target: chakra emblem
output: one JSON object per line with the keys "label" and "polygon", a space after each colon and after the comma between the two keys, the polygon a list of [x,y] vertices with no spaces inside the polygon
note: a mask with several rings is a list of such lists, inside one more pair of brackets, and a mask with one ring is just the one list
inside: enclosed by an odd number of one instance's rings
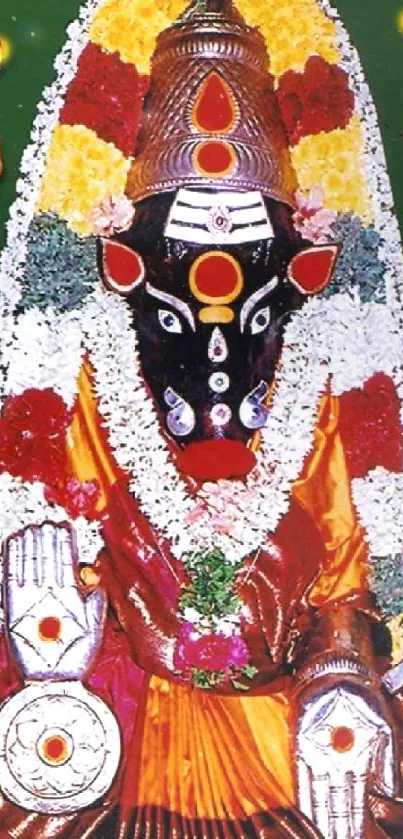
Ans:
{"label": "chakra emblem", "polygon": [[115,717],[103,701],[91,693],[79,682],[42,682],[27,686],[5,703],[0,712],[0,767],[1,789],[10,800],[31,811],[49,814],[69,813],[89,806],[109,790],[118,767],[121,749],[119,729]]}

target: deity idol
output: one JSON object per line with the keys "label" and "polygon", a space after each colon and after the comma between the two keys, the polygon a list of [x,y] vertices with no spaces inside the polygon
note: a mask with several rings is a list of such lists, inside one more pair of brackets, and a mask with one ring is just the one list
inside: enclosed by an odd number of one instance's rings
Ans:
{"label": "deity idol", "polygon": [[[0,836],[70,839],[223,839],[249,837],[308,839],[378,839],[403,835],[399,756],[401,664],[390,669],[390,637],[369,584],[368,537],[375,556],[394,556],[402,545],[402,450],[397,389],[401,386],[397,272],[401,255],[386,190],[372,106],[352,50],[341,29],[339,47],[328,4],[307,0],[314,34],[301,65],[269,75],[270,43],[244,1],[200,0],[175,13],[167,2],[155,11],[172,15],[160,28],[148,83],[116,42],[126,31],[113,17],[132,5],[119,0],[87,7],[58,66],[66,89],[49,92],[37,124],[36,146],[23,159],[27,181],[10,223],[10,241],[4,257],[3,406],[0,422],[0,444],[4,598],[0,724]],[[132,88],[145,93],[138,136],[118,129],[127,108],[135,123]],[[323,182],[306,182],[314,155]],[[363,125],[372,121],[372,141],[360,147]],[[112,119],[104,103],[102,125],[95,105],[109,95]],[[383,301],[381,281],[387,273],[391,305]],[[367,180],[372,172],[376,181],[372,209]],[[81,209],[99,183],[98,202]],[[274,4],[261,1],[268,18]],[[122,190],[110,187],[121,174]]]}

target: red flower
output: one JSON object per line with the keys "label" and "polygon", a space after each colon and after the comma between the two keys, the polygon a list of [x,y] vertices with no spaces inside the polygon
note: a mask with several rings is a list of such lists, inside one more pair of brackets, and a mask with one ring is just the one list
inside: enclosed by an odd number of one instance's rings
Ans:
{"label": "red flower", "polygon": [[104,52],[93,43],[89,43],[80,56],[77,73],[68,88],[65,102],[60,115],[60,123],[65,124],[80,124],[95,131],[102,140],[113,143],[126,156],[133,154],[140,122],[142,105],[149,81],[148,76],[139,75],[134,65],[122,62],[117,53],[112,54]]}
{"label": "red flower", "polygon": [[42,390],[32,388],[25,391],[20,395],[7,397],[0,420],[0,469],[29,481],[39,480],[51,484],[60,479],[60,475],[64,474],[65,462],[65,440],[66,430],[71,420],[71,413],[67,408],[62,398],[50,388]]}
{"label": "red flower", "polygon": [[44,494],[48,502],[63,506],[70,517],[75,518],[81,515],[91,518],[97,517],[96,506],[97,502],[100,496],[100,490],[98,481],[94,480],[93,481],[81,482],[74,477],[70,476],[62,483],[53,487],[47,487]]}
{"label": "red flower", "polygon": [[323,131],[328,132],[338,128],[343,128],[348,124],[354,108],[354,95],[348,85],[348,76],[343,69],[334,64],[329,64],[319,56],[312,56],[308,60],[302,73],[291,70],[286,72],[280,79],[277,94],[283,121],[291,144],[295,145],[302,137],[319,133]]}
{"label": "red flower", "polygon": [[369,471],[377,466],[382,466],[389,471],[402,471],[403,464],[402,430],[399,417],[399,402],[393,383],[389,377],[382,373],[377,373],[368,380],[360,390],[354,389],[342,395],[340,402],[339,428],[344,446],[349,472],[352,478],[365,476]]}
{"label": "red flower", "polygon": [[181,632],[178,638],[174,658],[174,666],[176,670],[185,672],[194,668],[216,672],[227,671],[231,676],[231,669],[240,670],[249,663],[249,653],[245,644],[241,637],[235,635],[229,636],[218,634],[199,635],[192,624],[185,621],[182,625]]}

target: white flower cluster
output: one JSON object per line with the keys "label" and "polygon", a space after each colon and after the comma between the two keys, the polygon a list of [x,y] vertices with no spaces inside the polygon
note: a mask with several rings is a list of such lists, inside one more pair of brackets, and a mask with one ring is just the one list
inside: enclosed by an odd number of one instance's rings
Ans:
{"label": "white flower cluster", "polygon": [[[338,44],[341,55],[341,65],[348,74],[351,88],[354,92],[356,110],[360,118],[365,139],[364,162],[366,177],[373,200],[374,224],[380,238],[379,257],[385,266],[385,279],[389,307],[395,318],[401,335],[403,330],[403,254],[398,222],[393,208],[394,204],[379,124],[376,109],[362,69],[358,53],[353,46],[336,10],[328,0],[318,0],[319,5],[330,18],[335,21]],[[403,422],[403,378],[401,369],[393,376],[402,402],[402,424]]]}
{"label": "white flower cluster", "polygon": [[39,525],[47,521],[58,523],[67,521],[71,524],[76,536],[79,559],[81,563],[90,564],[94,563],[99,552],[104,545],[100,532],[100,526],[98,522],[90,522],[81,515],[74,519],[67,515],[65,509],[58,505],[50,504],[46,501],[44,494],[44,485],[40,482],[29,483],[3,472],[0,476],[0,540],[1,544],[8,537],[29,525]]}
{"label": "white flower cluster", "polygon": [[403,552],[403,474],[390,472],[382,467],[377,467],[364,478],[356,479],[352,482],[353,499],[358,512],[360,521],[367,533],[371,551],[374,556],[384,556]]}
{"label": "white flower cluster", "polygon": [[57,124],[68,85],[75,76],[79,57],[88,42],[88,34],[92,19],[104,0],[89,0],[80,10],[78,19],[67,28],[67,40],[55,61],[56,77],[52,85],[45,88],[31,132],[31,142],[24,151],[20,168],[20,176],[16,188],[18,197],[10,208],[7,243],[0,260],[0,290],[12,309],[20,295],[18,283],[24,273],[26,257],[26,247],[27,233],[34,214],[38,199],[41,180],[45,169],[47,155],[53,131]]}
{"label": "white flower cluster", "polygon": [[2,335],[2,344],[1,363],[6,372],[3,384],[4,395],[17,395],[29,388],[45,389],[51,387],[62,397],[69,408],[73,406],[77,391],[77,377],[81,367],[83,352],[81,331],[75,313],[57,314],[49,308],[46,312],[31,308],[14,320],[14,329],[9,328],[7,336]]}

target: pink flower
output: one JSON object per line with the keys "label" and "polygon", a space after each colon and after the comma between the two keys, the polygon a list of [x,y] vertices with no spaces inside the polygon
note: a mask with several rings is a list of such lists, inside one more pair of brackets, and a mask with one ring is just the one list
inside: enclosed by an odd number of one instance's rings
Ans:
{"label": "pink flower", "polygon": [[174,665],[176,670],[185,672],[194,668],[197,669],[217,672],[226,671],[231,675],[231,670],[240,670],[249,663],[249,652],[242,638],[237,635],[226,636],[221,633],[200,635],[192,624],[188,622],[184,622],[177,640],[174,658]]}
{"label": "pink flower", "polygon": [[49,503],[59,504],[64,507],[67,513],[73,518],[80,516],[85,516],[89,518],[96,518],[96,505],[100,495],[99,481],[95,480],[85,482],[81,482],[71,475],[65,481],[54,487],[49,487],[45,489],[45,496]]}
{"label": "pink flower", "polygon": [[129,228],[134,218],[135,212],[134,208],[130,200],[124,195],[110,196],[102,201],[99,206],[93,209],[89,217],[89,221],[93,226],[93,234],[101,236],[109,236],[117,232],[121,232]]}
{"label": "pink flower", "polygon": [[323,208],[323,194],[320,187],[312,187],[307,198],[302,192],[297,191],[296,196],[297,209],[293,216],[293,221],[295,229],[300,232],[305,239],[317,244],[323,244],[327,242],[332,234],[332,226],[336,220],[337,216],[337,212]]}

